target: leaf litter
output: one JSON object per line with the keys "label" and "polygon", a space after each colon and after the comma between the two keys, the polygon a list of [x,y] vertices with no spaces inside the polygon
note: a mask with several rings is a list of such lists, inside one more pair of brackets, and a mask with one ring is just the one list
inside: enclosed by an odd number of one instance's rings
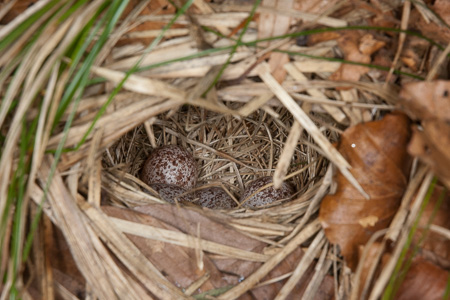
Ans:
{"label": "leaf litter", "polygon": [[[47,129],[36,155],[51,150],[35,167],[37,182],[29,182],[27,196],[38,205],[45,193],[47,200],[43,207],[44,239],[35,237],[33,255],[20,278],[27,284],[14,283],[26,296],[78,298],[91,294],[104,299],[186,298],[259,299],[343,299],[362,295],[372,300],[390,287],[389,278],[398,276],[394,267],[416,217],[420,221],[409,253],[409,270],[403,282],[396,283],[393,296],[440,297],[445,289],[449,250],[448,198],[432,197],[429,205],[420,213],[433,172],[449,189],[448,124],[448,82],[445,68],[448,24],[444,1],[407,4],[378,1],[264,1],[258,6],[246,1],[198,1],[166,31],[161,29],[185,3],[160,1],[131,1],[91,70],[93,81],[83,92],[79,105],[69,104],[77,118],[66,133],[62,128],[71,115],[66,111],[54,128],[50,119],[41,118]],[[216,211],[202,209],[191,203],[169,205],[137,178],[142,165],[152,148],[175,143],[188,149],[199,163],[201,184],[219,186],[238,199],[247,184],[258,177],[274,176],[274,186],[288,180],[297,190],[294,200],[277,202],[257,210],[240,208]],[[2,94],[2,162],[1,195],[5,200],[10,171],[16,169],[20,151],[18,142],[19,114],[28,120],[45,115],[27,94],[16,93],[21,83],[29,87],[35,74],[38,80],[32,91],[46,88],[47,69],[23,64],[17,77],[9,79],[8,73],[0,78],[3,87],[12,82],[14,87]],[[66,147],[74,147],[83,137],[112,90],[123,79],[145,51],[145,47],[160,35],[165,36],[155,49],[142,59],[139,72],[132,74],[114,100],[94,125],[94,131],[78,149],[63,154],[47,193],[46,180],[51,173],[52,152],[67,133]],[[6,214],[0,271],[3,294],[9,293],[13,281],[6,257],[12,244],[9,239],[14,225],[11,214]],[[31,3],[16,5],[12,2],[1,9],[3,35],[17,24],[12,21],[39,9]],[[69,26],[62,27],[37,62],[43,65],[47,56],[56,61],[64,46],[55,47],[65,31],[75,36]],[[27,42],[23,38],[7,50],[0,67],[9,72],[17,66],[11,57]],[[54,97],[61,97],[67,77],[53,69]],[[361,251],[375,251],[382,268],[374,268],[369,260],[360,260]],[[398,29],[417,29],[435,44],[409,32],[398,33]],[[396,106],[415,122],[412,126],[402,113],[385,114]],[[217,85],[211,86],[221,66],[228,62]],[[19,98],[20,110],[9,110],[14,96]],[[44,106],[52,117],[56,106],[49,105],[50,93]],[[36,213],[37,205],[29,203],[22,210]],[[229,51],[239,37],[240,43],[231,59]],[[385,32],[365,25],[395,28]],[[253,44],[257,38],[281,37]],[[245,28],[251,9],[257,12]],[[442,194],[446,187],[435,187],[435,193]],[[63,258],[52,262],[59,250]],[[30,231],[28,225],[20,227],[23,233]],[[418,188],[419,192],[414,201],[410,197]],[[412,165],[407,153],[416,158]],[[306,38],[300,33],[312,31]],[[68,57],[57,62],[66,64]],[[26,35],[37,29],[30,27]]]}

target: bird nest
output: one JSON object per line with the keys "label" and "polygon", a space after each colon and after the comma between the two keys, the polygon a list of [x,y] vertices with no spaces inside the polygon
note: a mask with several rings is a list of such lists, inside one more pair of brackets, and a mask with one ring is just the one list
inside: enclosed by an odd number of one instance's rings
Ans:
{"label": "bird nest", "polygon": [[[338,248],[329,244],[318,219],[319,206],[323,197],[334,188],[332,177],[335,166],[360,193],[365,193],[348,169],[349,165],[333,145],[348,126],[377,119],[392,108],[398,93],[381,83],[390,75],[377,70],[353,69],[360,73],[355,81],[347,81],[339,62],[328,59],[310,59],[311,55],[329,59],[342,54],[334,36],[311,41],[289,38],[255,45],[247,42],[256,39],[259,29],[254,18],[256,6],[216,5],[200,1],[194,8],[195,15],[177,16],[175,27],[160,29],[183,9],[160,5],[156,15],[146,0],[134,7],[130,5],[90,67],[89,82],[73,102],[57,104],[65,110],[58,110],[55,99],[64,98],[70,72],[58,74],[59,67],[80,59],[74,56],[57,61],[59,48],[70,44],[65,40],[78,37],[77,24],[85,24],[102,1],[91,1],[58,26],[49,29],[47,46],[54,48],[55,56],[42,56],[38,63],[53,62],[40,107],[31,106],[25,119],[41,114],[43,123],[35,122],[39,132],[49,135],[36,143],[34,161],[43,161],[30,167],[33,180],[30,186],[30,197],[37,205],[32,205],[31,216],[39,216],[41,206],[45,214],[33,247],[33,254],[23,278],[30,296],[55,294],[63,298],[94,296],[103,299],[143,299],[151,297],[163,299],[274,299],[317,299],[331,299],[336,295],[349,295],[351,273],[339,256]],[[211,209],[187,202],[168,203],[140,179],[142,165],[152,151],[164,145],[178,145],[192,153],[198,167],[198,186],[216,186],[222,188],[238,202],[250,181],[270,175],[276,188],[287,181],[296,189],[291,200],[276,201],[264,207],[250,208],[239,205],[231,209]],[[326,17],[317,12],[290,16],[309,28],[324,26],[336,27],[349,24],[347,20],[363,20],[367,14],[365,10],[349,12],[333,2],[327,11],[340,17]],[[214,28],[219,32],[204,32],[198,24]],[[88,48],[92,53],[96,46],[94,37]],[[4,154],[2,165],[9,166]],[[264,9],[258,12],[272,15]]]}
{"label": "bird nest", "polygon": [[[140,298],[144,295],[170,299],[195,295],[199,298],[221,295],[228,299],[240,297],[273,298],[282,290],[287,295],[315,295],[319,289],[325,295],[333,294],[333,281],[328,274],[331,264],[324,261],[334,250],[324,246],[324,233],[316,236],[320,229],[317,217],[320,200],[328,190],[330,179],[324,180],[329,164],[320,147],[286,107],[274,95],[272,90],[259,77],[258,72],[274,80],[266,63],[258,61],[256,51],[242,46],[233,56],[233,63],[224,72],[225,81],[202,96],[230,54],[217,53],[204,59],[192,59],[167,65],[131,75],[86,140],[77,150],[63,154],[55,177],[60,179],[58,187],[68,194],[76,192],[77,204],[72,202],[61,208],[61,215],[78,216],[79,231],[69,224],[65,227],[55,220],[65,236],[78,268],[95,293],[105,299],[115,295]],[[295,194],[290,201],[278,201],[257,209],[238,207],[226,210],[205,209],[193,203],[169,204],[140,180],[139,174],[146,159],[153,150],[164,145],[178,145],[191,152],[198,165],[198,186],[221,186],[238,201],[249,182],[260,177],[273,176],[280,185],[285,180],[295,187]],[[66,146],[75,145],[82,137],[116,85],[124,78],[126,72],[141,56],[141,48],[129,49],[124,46],[111,49],[112,57],[103,67],[92,67],[93,74],[107,79],[107,83],[96,84],[87,89],[76,110],[73,124],[67,135]],[[144,68],[156,61],[199,51],[194,40],[181,37],[162,42],[140,64]],[[320,104],[305,103],[312,127],[330,143],[337,141],[342,124],[337,123]],[[282,85],[298,95],[316,85],[305,76],[303,84],[289,75]],[[98,286],[86,276],[86,272],[92,273],[92,279],[102,276],[106,264],[115,269],[108,272],[108,283],[121,282],[111,290]],[[284,285],[298,263],[304,264],[295,278],[305,278]],[[82,277],[68,274],[79,285],[73,292],[84,293]],[[63,137],[63,133],[50,138],[49,147],[56,147]],[[299,70],[291,62],[289,71],[296,75]],[[304,255],[301,245],[309,246],[308,255]],[[292,103],[300,107],[301,102],[289,97]],[[70,241],[67,230],[78,238]],[[335,83],[329,83],[328,90],[333,91]],[[56,187],[50,186],[50,196]],[[61,121],[70,117],[67,113]],[[85,248],[77,247],[84,242]],[[314,272],[315,265],[321,268]]]}

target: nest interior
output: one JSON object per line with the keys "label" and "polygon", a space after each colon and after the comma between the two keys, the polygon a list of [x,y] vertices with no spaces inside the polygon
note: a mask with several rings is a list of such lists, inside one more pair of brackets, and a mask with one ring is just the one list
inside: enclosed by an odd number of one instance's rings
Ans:
{"label": "nest interior", "polygon": [[[358,295],[358,289],[352,289],[353,274],[339,255],[339,249],[328,242],[318,219],[320,200],[334,188],[332,177],[335,167],[358,189],[358,182],[348,170],[347,162],[333,145],[345,129],[353,125],[379,119],[388,111],[394,110],[398,92],[387,82],[411,80],[382,70],[368,68],[366,59],[386,44],[392,59],[397,45],[375,31],[365,32],[354,30],[344,36],[354,49],[360,40],[369,41],[375,52],[360,54],[364,66],[345,64],[335,58],[352,59],[338,36],[281,38],[271,41],[249,42],[264,38],[261,15],[284,18],[283,34],[318,28],[365,24],[367,18],[378,15],[362,6],[356,9],[350,1],[321,1],[320,5],[296,9],[306,14],[259,8],[256,18],[253,3],[229,1],[218,4],[213,1],[196,1],[185,15],[175,15],[180,11],[164,1],[132,1],[88,70],[90,82],[80,93],[80,99],[67,104],[66,109],[59,112],[57,125],[52,121],[71,79],[64,70],[60,75],[57,69],[72,59],[62,55],[69,47],[66,37],[77,39],[81,29],[72,24],[86,24],[101,5],[101,0],[82,3],[65,22],[45,29],[46,39],[39,43],[54,46],[54,55],[45,54],[37,60],[47,72],[42,77],[49,78],[39,107],[20,108],[21,115],[11,117],[13,125],[37,117],[43,108],[39,133],[45,136],[35,144],[37,165],[31,167],[29,197],[36,205],[30,205],[30,218],[23,221],[22,231],[31,226],[34,217],[44,212],[23,277],[14,283],[23,288],[25,297],[46,299],[56,298],[141,299],[153,298],[166,299],[332,299]],[[152,150],[164,145],[180,145],[193,154],[199,169],[198,186],[221,186],[238,201],[250,181],[265,176],[273,176],[275,186],[286,180],[295,187],[296,194],[291,201],[282,201],[256,209],[238,207],[227,210],[206,209],[192,203],[168,204],[139,179],[139,171]],[[11,170],[17,161],[15,151],[5,151],[0,164]],[[381,1],[380,8],[397,12],[402,8],[400,1],[390,6]],[[10,146],[17,131],[11,125],[5,145]],[[435,62],[439,52],[431,50],[426,63]],[[7,271],[8,261],[1,259],[0,275]],[[160,29],[172,19],[175,23],[171,28]],[[86,49],[95,51],[94,38]],[[64,147],[60,159],[54,154]],[[11,289],[12,279],[8,278],[6,286]],[[57,64],[52,70],[46,62]],[[204,31],[200,25],[215,29]]]}
{"label": "nest interior", "polygon": [[[153,149],[170,144],[179,145],[189,150],[197,162],[199,172],[197,185],[217,185],[225,188],[238,200],[249,182],[260,177],[273,175],[293,121],[292,117],[285,108],[279,107],[274,110],[275,118],[263,110],[259,110],[244,118],[223,115],[200,108],[191,106],[186,106],[175,110],[171,113],[159,115],[152,119],[148,132],[142,124],[126,134],[116,143],[105,151],[103,158],[104,169],[112,174],[118,174],[122,171],[138,178],[143,164]],[[327,160],[311,146],[312,142],[306,135],[305,143],[298,143],[290,160],[286,179],[294,185],[298,197],[322,178],[326,171]],[[115,198],[113,190],[108,192],[111,200],[128,201],[125,199]],[[241,105],[231,104],[229,108],[238,110]],[[126,205],[133,206],[133,202]],[[331,136],[332,132],[326,132]]]}

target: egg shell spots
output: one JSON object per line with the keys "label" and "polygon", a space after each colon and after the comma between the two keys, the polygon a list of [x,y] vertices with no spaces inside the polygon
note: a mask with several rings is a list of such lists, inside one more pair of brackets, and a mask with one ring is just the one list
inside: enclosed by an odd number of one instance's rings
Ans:
{"label": "egg shell spots", "polygon": [[212,209],[230,209],[237,206],[235,202],[222,188],[218,187],[208,187],[210,188],[201,189],[196,192],[195,197],[199,199],[196,203],[204,207]]}
{"label": "egg shell spots", "polygon": [[141,180],[147,184],[150,185],[154,183],[160,183],[177,185],[184,188],[189,189],[193,188],[196,184],[197,178],[197,165],[192,155],[187,150],[175,145],[167,145],[154,150],[147,159],[141,172]]}
{"label": "egg shell spots", "polygon": [[[294,188],[287,182],[283,182],[282,186],[278,190],[271,186],[259,192],[246,201],[242,206],[250,208],[254,208],[267,205],[275,201],[283,199],[287,199],[293,196],[294,192]],[[268,184],[273,182],[273,177],[269,176],[265,177],[262,177],[253,181],[248,184],[246,189],[241,197],[240,202],[242,202],[255,192],[260,189],[264,186]]]}
{"label": "egg shell spots", "polygon": [[194,199],[193,194],[191,193],[187,193],[187,194],[180,197],[181,194],[186,193],[186,189],[183,188],[175,185],[156,183],[157,184],[152,184],[150,185],[154,190],[158,192],[161,198],[162,199],[170,203],[181,202],[187,202],[185,201],[192,202]]}

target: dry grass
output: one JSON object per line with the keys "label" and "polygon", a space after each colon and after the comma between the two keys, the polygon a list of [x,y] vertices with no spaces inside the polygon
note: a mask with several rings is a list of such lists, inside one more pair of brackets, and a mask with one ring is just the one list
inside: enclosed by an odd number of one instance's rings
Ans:
{"label": "dry grass", "polygon": [[[42,204],[45,216],[63,232],[77,266],[87,280],[86,290],[101,299],[145,299],[151,295],[163,299],[188,299],[208,278],[201,278],[184,292],[162,274],[124,234],[130,234],[195,250],[201,254],[263,263],[254,273],[221,295],[217,299],[234,299],[258,285],[273,268],[308,239],[308,249],[275,299],[284,299],[316,259],[316,270],[303,299],[312,299],[323,278],[330,272],[335,274],[337,298],[349,295],[350,273],[337,257],[338,253],[326,240],[317,218],[320,201],[332,186],[332,169],[330,161],[364,194],[362,189],[349,170],[349,165],[333,146],[342,131],[350,125],[378,118],[383,113],[393,109],[396,101],[396,91],[390,86],[365,77],[359,82],[338,82],[326,80],[339,66],[339,62],[313,60],[297,56],[284,66],[288,76],[281,84],[277,82],[262,59],[268,50],[242,46],[238,48],[222,76],[222,82],[202,97],[203,92],[229,57],[229,51],[216,52],[207,56],[180,61],[132,74],[80,148],[62,155],[47,191],[46,180],[52,173],[53,155],[43,152],[56,149],[62,139],[66,138],[65,147],[72,147],[78,144],[114,88],[139,59],[144,51],[141,42],[116,47],[115,42],[122,39],[155,37],[161,34],[160,30],[126,33],[134,22],[166,21],[171,17],[159,15],[139,16],[141,5],[111,35],[106,47],[91,70],[92,77],[102,77],[107,81],[87,87],[77,107],[70,105],[68,111],[74,109],[75,121],[67,132],[63,132],[63,124],[71,115],[66,111],[56,132],[50,135],[51,120],[68,78],[67,74],[57,75],[58,59],[73,35],[92,12],[87,9],[74,15],[70,20],[49,32],[50,38],[36,55],[21,59],[28,63],[18,68],[18,74],[10,84],[26,82],[13,120],[6,120],[2,114],[1,123],[8,122],[9,128],[1,160],[0,197],[6,197],[10,170],[16,167],[22,118],[31,120],[40,114],[35,147],[27,194],[39,206],[45,192],[47,201]],[[199,184],[221,186],[238,200],[248,182],[262,176],[274,176],[274,185],[279,186],[285,179],[295,186],[297,193],[293,201],[275,204],[258,210],[235,209],[224,211],[207,211],[191,205],[188,209],[212,218],[225,220],[230,227],[255,240],[266,244],[265,252],[258,253],[220,244],[189,234],[110,217],[99,208],[103,205],[130,208],[164,202],[157,194],[143,192],[152,189],[139,180],[139,172],[144,161],[153,148],[175,143],[190,150],[199,164]],[[165,31],[163,41],[141,61],[141,67],[198,53],[199,49],[188,27]],[[246,18],[251,7],[224,6],[215,15],[198,14],[197,22],[228,34]],[[400,241],[406,238],[405,232],[399,233],[406,220],[406,207],[425,174],[424,169],[412,180],[403,205],[387,235]],[[310,46],[299,46],[291,39],[284,42],[283,49],[319,56],[332,56],[337,46],[333,40]],[[336,27],[346,25],[349,21],[315,14],[277,10],[270,13],[295,17],[307,22]],[[30,266],[32,277],[43,278],[40,287],[51,295],[54,275],[46,263],[39,269],[35,260]],[[207,33],[204,39],[216,48],[232,45],[232,41]],[[46,91],[41,110],[49,113],[47,117],[32,102],[34,95],[44,87]],[[75,295],[60,285],[56,285],[56,293],[66,299],[75,299]],[[255,39],[257,27],[252,21],[243,41]],[[376,287],[378,295],[391,273],[387,268]],[[190,25],[189,19],[182,17],[177,23]],[[30,64],[37,61],[40,68],[38,73]],[[2,261],[2,275],[10,267]],[[12,101],[13,96],[6,93],[4,101]],[[348,92],[335,90],[343,86],[350,88]],[[406,221],[410,226],[416,211]],[[91,9],[102,2],[93,0]],[[24,289],[24,298],[32,296]],[[1,27],[0,37],[8,27]],[[0,201],[2,212],[6,204]]]}

